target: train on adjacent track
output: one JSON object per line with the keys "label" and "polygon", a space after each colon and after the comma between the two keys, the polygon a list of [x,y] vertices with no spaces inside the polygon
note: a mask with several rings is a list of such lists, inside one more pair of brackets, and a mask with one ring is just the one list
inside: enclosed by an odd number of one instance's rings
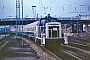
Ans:
{"label": "train on adjacent track", "polygon": [[17,28],[11,29],[11,32],[18,30],[18,33],[21,34],[27,35],[30,39],[30,37],[34,38],[35,42],[39,42],[41,46],[50,45],[56,45],[65,44],[69,44],[67,42],[69,41],[65,41],[64,38],[63,36],[62,38],[61,29],[61,23],[57,21],[57,18],[54,18],[50,16],[50,15],[49,13],[46,17],[39,19],[39,21],[34,22],[30,24],[24,25],[22,29],[22,27],[15,29]]}

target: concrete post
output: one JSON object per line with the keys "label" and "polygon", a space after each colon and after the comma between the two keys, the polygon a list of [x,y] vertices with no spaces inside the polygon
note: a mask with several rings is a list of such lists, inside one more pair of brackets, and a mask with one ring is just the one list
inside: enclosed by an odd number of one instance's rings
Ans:
{"label": "concrete post", "polygon": [[73,23],[72,25],[72,33],[74,33],[75,32],[74,25]]}
{"label": "concrete post", "polygon": [[64,44],[68,44],[68,38],[67,33],[64,33],[64,40],[65,40]]}
{"label": "concrete post", "polygon": [[85,25],[86,29],[85,27],[85,32],[88,32],[88,24]]}
{"label": "concrete post", "polygon": [[83,24],[80,24],[80,32],[83,32]]}

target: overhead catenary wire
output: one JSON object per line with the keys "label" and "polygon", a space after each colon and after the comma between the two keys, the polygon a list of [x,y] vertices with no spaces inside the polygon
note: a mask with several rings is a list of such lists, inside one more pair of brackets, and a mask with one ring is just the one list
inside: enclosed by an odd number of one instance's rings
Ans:
{"label": "overhead catenary wire", "polygon": [[69,0],[65,0],[67,1],[80,6],[84,6],[89,7],[88,5],[80,4]]}
{"label": "overhead catenary wire", "polygon": [[[79,7],[83,6],[83,8],[86,8],[88,10],[90,10],[90,6],[78,3],[68,0],[65,0],[76,5],[80,5],[76,7],[77,6],[73,6],[75,7],[71,6],[75,9],[73,10],[77,10],[77,8],[78,8],[82,9]],[[47,10],[49,6],[50,6],[57,0],[52,0],[54,1],[50,0],[53,1],[48,5],[47,6],[47,7],[43,7],[43,9],[40,13],[43,11],[46,11]],[[61,7],[63,8],[64,11],[65,9],[66,8],[70,8],[68,7],[63,7],[65,6]],[[51,11],[51,6],[50,9]],[[42,1],[42,3],[43,3],[43,2]],[[86,7],[84,7],[84,6],[85,6]]]}
{"label": "overhead catenary wire", "polygon": [[[44,8],[39,14],[43,11],[47,10],[49,6],[50,6],[57,0],[52,0],[54,1],[51,0],[51,2],[48,6],[47,4],[47,7],[42,7]],[[51,11],[51,6],[50,8]],[[42,3],[43,5],[43,2]]]}
{"label": "overhead catenary wire", "polygon": [[[86,8],[84,9],[89,11],[90,9],[89,10],[90,6],[90,5],[83,4],[75,2],[68,0],[64,0],[71,3],[76,5],[80,5],[77,7],[75,5],[75,9],[73,10],[77,10],[78,7],[80,8],[80,12],[78,13],[82,14],[80,13],[84,13],[86,12],[81,12],[81,10],[82,8],[80,7]],[[75,12],[74,11],[74,13],[75,13]],[[76,13],[77,13],[77,12],[76,11]]]}

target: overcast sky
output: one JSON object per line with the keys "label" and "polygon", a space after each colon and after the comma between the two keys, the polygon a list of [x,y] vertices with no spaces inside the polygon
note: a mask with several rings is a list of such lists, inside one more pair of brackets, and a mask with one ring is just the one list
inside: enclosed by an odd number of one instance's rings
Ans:
{"label": "overcast sky", "polygon": [[[87,15],[85,14],[90,15],[90,0],[23,0],[24,2],[23,1],[24,5],[24,17],[33,17],[33,14],[34,16],[35,10],[36,10],[36,15],[37,14],[38,14],[40,18],[41,15],[44,16],[49,13],[52,15],[50,16],[63,17],[74,17],[79,14],[85,15]],[[16,0],[0,0],[0,18],[4,18],[3,17],[5,18],[10,16],[15,17],[16,15]],[[33,5],[37,7],[33,11],[32,7]],[[4,10],[3,8],[4,5]],[[20,15],[21,17],[21,12]],[[34,13],[32,12],[34,11]]]}

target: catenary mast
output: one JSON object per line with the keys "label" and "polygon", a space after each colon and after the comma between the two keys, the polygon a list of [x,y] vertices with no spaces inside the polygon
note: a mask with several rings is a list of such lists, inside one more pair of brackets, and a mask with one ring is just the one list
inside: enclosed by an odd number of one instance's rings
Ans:
{"label": "catenary mast", "polygon": [[16,0],[16,36],[18,35],[18,29],[17,28],[21,27],[20,26],[20,0]]}

